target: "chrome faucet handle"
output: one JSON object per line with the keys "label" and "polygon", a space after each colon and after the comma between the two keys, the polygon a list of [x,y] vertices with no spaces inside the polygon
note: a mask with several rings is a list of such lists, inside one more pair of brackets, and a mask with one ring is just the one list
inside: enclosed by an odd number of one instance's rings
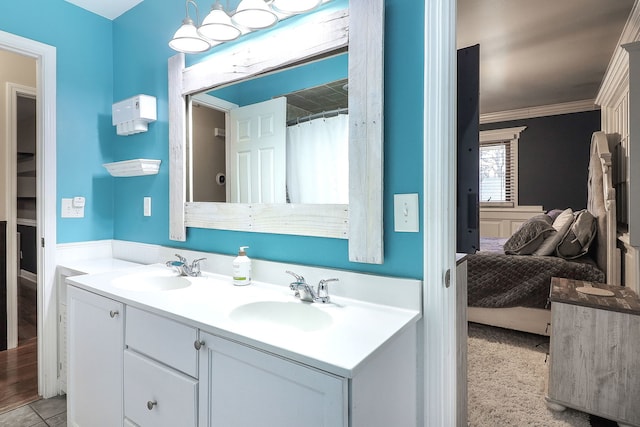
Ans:
{"label": "chrome faucet handle", "polygon": [[326,303],[330,302],[329,290],[328,285],[329,282],[339,281],[339,278],[332,278],[328,279],[324,279],[319,281],[316,300],[322,303]]}
{"label": "chrome faucet handle", "polygon": [[178,254],[175,254],[175,255],[181,263],[186,264],[187,262],[186,258]]}
{"label": "chrome faucet handle", "polygon": [[286,273],[292,275],[296,280],[296,282],[301,283],[306,283],[304,277],[295,273],[291,271],[287,270]]}
{"label": "chrome faucet handle", "polygon": [[295,282],[290,283],[290,289],[294,291],[295,293],[294,292],[295,297],[300,297],[300,288],[299,290],[300,285],[306,285],[306,283],[304,277],[295,273],[291,271],[287,270],[286,273],[294,277],[295,278]]}
{"label": "chrome faucet handle", "polygon": [[193,268],[199,268],[200,266],[200,262],[205,260],[208,258],[200,258],[192,261],[191,266]]}
{"label": "chrome faucet handle", "polygon": [[206,260],[206,258],[200,258],[192,261],[190,268],[191,274],[193,276],[199,276],[201,275],[201,271],[200,262]]}

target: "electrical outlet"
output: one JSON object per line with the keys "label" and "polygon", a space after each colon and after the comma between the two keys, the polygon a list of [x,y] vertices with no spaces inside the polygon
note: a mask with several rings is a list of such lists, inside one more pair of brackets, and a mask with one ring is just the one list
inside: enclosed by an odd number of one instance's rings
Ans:
{"label": "electrical outlet", "polygon": [[61,198],[61,218],[84,218],[84,197],[82,203],[78,203],[74,204],[74,198]]}

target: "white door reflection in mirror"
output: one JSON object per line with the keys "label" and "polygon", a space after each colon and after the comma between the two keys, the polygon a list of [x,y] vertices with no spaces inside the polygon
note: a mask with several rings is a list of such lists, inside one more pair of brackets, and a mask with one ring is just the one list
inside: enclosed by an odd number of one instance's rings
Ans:
{"label": "white door reflection in mirror", "polygon": [[230,140],[227,153],[227,177],[230,191],[229,198],[230,202],[251,203],[286,203],[286,186],[285,182],[286,168],[286,98],[282,97],[230,110]]}

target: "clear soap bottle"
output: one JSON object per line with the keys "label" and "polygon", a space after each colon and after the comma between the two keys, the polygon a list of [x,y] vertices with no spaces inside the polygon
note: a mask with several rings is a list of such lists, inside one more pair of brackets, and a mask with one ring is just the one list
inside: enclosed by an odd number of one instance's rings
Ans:
{"label": "clear soap bottle", "polygon": [[246,250],[249,246],[241,246],[239,249],[238,255],[233,261],[233,284],[237,286],[243,286],[251,284],[251,274],[252,270],[251,263],[251,259],[246,256]]}

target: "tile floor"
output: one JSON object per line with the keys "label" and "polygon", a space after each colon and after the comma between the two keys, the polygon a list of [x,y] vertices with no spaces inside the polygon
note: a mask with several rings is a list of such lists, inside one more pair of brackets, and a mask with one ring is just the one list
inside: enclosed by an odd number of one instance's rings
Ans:
{"label": "tile floor", "polygon": [[67,425],[66,420],[66,395],[45,399],[41,399],[26,405],[4,413],[0,414],[0,427],[63,427]]}

